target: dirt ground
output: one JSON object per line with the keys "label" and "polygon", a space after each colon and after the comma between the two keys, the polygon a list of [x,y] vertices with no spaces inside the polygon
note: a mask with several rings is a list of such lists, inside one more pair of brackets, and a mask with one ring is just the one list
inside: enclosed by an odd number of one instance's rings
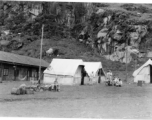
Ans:
{"label": "dirt ground", "polygon": [[[152,118],[152,101],[151,103],[152,97],[152,85],[145,85],[141,87],[134,84],[126,84],[122,87],[113,87],[115,86],[108,87],[103,84],[94,85],[74,86],[61,86],[61,92],[48,92],[50,91],[37,92],[33,95],[11,95],[10,92],[13,87],[17,87],[24,82],[15,81],[17,82],[5,82],[0,84],[0,111],[1,109],[0,116],[3,117],[40,117],[63,118],[101,118],[105,119],[107,118],[112,119],[116,118],[117,119],[122,119],[127,118],[132,119],[136,119],[140,118],[141,119]],[[29,84],[27,81],[23,83]]]}

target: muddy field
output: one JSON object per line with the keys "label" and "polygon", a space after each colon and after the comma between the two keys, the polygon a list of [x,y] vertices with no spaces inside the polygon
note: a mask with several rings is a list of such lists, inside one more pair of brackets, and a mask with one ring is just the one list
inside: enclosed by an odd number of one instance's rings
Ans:
{"label": "muddy field", "polygon": [[[37,92],[33,95],[18,95],[20,96],[10,94],[12,87],[16,87],[23,83],[22,82],[15,82],[5,82],[0,85],[0,110],[1,108],[0,116],[3,117],[7,116],[12,117],[41,117],[64,118],[115,118],[119,119],[128,118],[132,119],[141,118],[152,118],[152,85],[145,85],[140,87],[135,84],[124,84],[124,86],[119,88],[114,86],[110,87],[107,87],[103,84],[94,85],[74,86],[61,86],[61,92],[51,92],[47,91],[43,92]],[[30,84],[27,81],[26,84]]]}

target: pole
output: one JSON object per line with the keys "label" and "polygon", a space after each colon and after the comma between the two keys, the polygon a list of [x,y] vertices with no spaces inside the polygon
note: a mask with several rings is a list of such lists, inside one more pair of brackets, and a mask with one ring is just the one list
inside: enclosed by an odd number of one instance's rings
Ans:
{"label": "pole", "polygon": [[126,44],[126,81],[127,83],[128,75],[128,65],[127,61],[128,53],[128,39],[127,37]]}
{"label": "pole", "polygon": [[39,73],[39,77],[38,84],[40,84],[41,76],[41,65],[42,53],[42,49],[43,39],[43,35],[44,25],[42,25],[42,34],[40,47],[40,60]]}

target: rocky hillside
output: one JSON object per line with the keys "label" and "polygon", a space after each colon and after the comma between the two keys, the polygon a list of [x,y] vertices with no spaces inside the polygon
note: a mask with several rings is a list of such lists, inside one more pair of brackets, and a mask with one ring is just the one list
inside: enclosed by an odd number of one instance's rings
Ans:
{"label": "rocky hillside", "polygon": [[[138,57],[143,57],[143,54],[141,54],[141,50],[142,52],[146,52],[147,48],[151,49],[152,48],[148,45],[151,43],[151,21],[152,9],[147,5],[126,4],[111,4],[107,4],[107,6],[101,7],[99,7],[97,11],[91,15],[90,19],[89,24],[85,26],[80,36],[84,34],[88,34],[89,38],[85,40],[86,44],[93,40],[94,47],[93,45],[92,47],[97,49],[101,56],[105,56],[106,59],[109,59],[113,61],[119,61],[123,63],[129,63],[133,60],[132,58],[137,56]],[[81,40],[82,36],[78,39]]]}
{"label": "rocky hillside", "polygon": [[39,54],[40,42],[42,29],[42,23],[44,27],[43,58],[49,62],[52,60],[50,59],[55,57],[66,58],[79,58],[83,59],[87,61],[96,61],[101,60],[106,67],[116,69],[125,70],[125,62],[130,63],[129,69],[134,68],[134,59],[137,59],[137,63],[139,64],[149,58],[140,59],[145,56],[147,51],[152,49],[152,42],[151,38],[152,34],[152,5],[148,4],[127,4],[88,3],[73,3],[47,2],[5,1],[1,1],[0,4],[0,46],[0,50],[11,52],[18,54],[39,58]]}

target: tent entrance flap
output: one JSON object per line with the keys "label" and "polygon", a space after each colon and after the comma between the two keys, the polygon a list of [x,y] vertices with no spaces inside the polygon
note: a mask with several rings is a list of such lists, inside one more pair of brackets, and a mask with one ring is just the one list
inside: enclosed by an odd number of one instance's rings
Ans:
{"label": "tent entrance flap", "polygon": [[150,83],[152,83],[152,65],[150,65]]}

